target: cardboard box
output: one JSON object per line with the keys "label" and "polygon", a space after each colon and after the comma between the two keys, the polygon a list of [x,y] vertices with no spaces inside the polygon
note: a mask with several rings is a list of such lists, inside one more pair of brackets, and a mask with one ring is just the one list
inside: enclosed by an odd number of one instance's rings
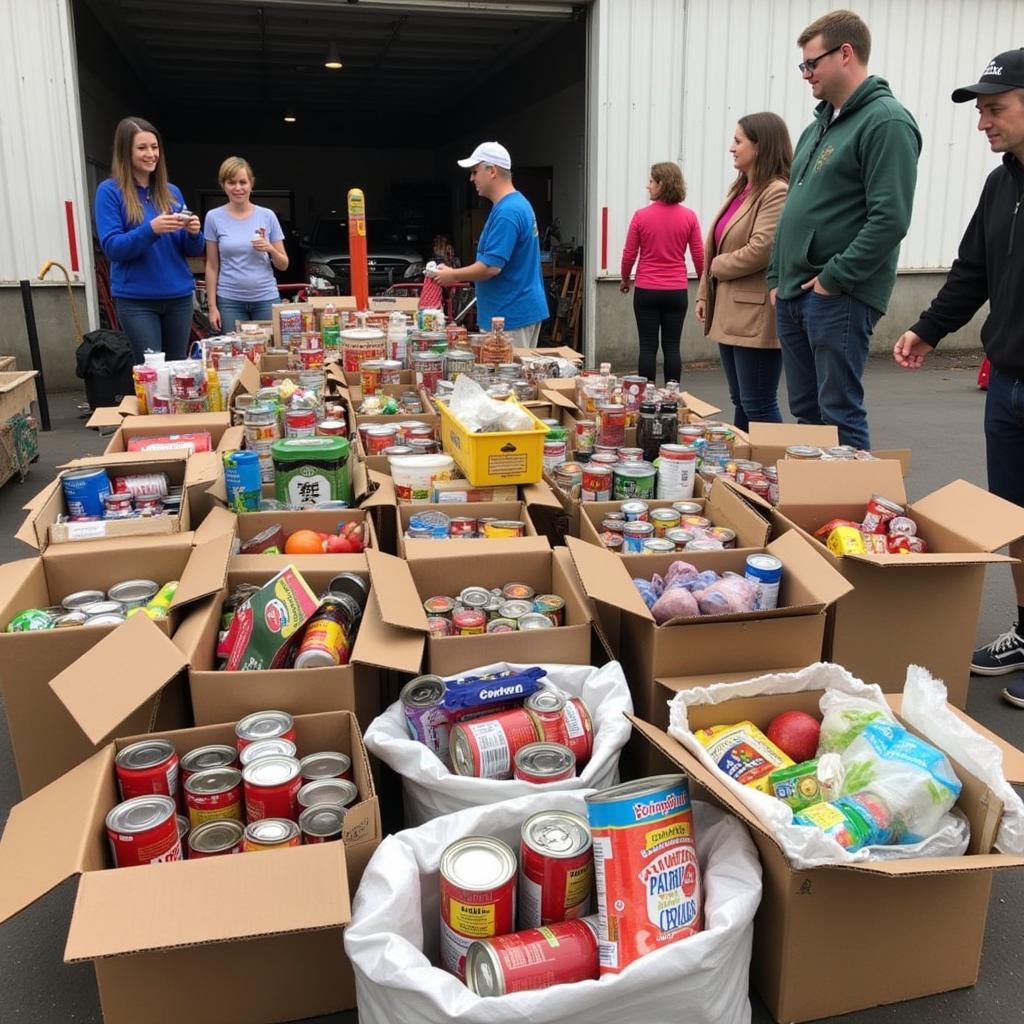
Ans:
{"label": "cardboard box", "polygon": [[[449,553],[406,561],[376,552],[367,552],[371,576],[384,621],[407,632],[421,647],[425,655],[424,671],[444,676],[499,661],[544,663],[591,664],[595,652],[592,646],[593,609],[580,586],[568,554],[564,549],[495,554],[485,559],[467,559],[460,550],[449,544]],[[479,585],[491,588],[513,581],[527,583],[539,594],[554,593],[565,599],[565,626],[532,632],[434,638],[429,636],[423,600],[436,595],[457,596],[466,586]]]}
{"label": "cardboard box", "polygon": [[[751,423],[746,434],[746,441],[736,446],[736,457],[752,460],[770,466],[786,458],[786,449],[793,445],[808,445],[824,449],[839,446],[838,430],[835,426],[780,423]],[[903,476],[909,475],[911,464],[911,449],[872,450],[875,457],[881,459],[892,459],[900,462]]]}
{"label": "cardboard box", "polygon": [[[371,516],[363,509],[335,510],[318,510],[314,508],[305,510],[256,512],[235,515],[237,547],[273,526],[280,526],[286,538],[297,531],[307,529],[334,535],[340,525],[352,522],[364,524],[365,547],[377,547]],[[336,572],[347,571],[366,572],[366,561],[364,553],[308,555],[297,556],[285,554],[283,548],[280,554],[239,555],[233,548],[233,560],[240,558],[256,560],[255,564],[279,571],[300,559],[302,565],[329,566]]]}
{"label": "cardboard box", "polygon": [[181,670],[192,654],[186,641],[176,635],[190,608],[223,587],[229,548],[228,537],[218,536],[193,548],[192,533],[169,536],[51,546],[40,556],[0,565],[0,621],[4,626],[23,608],[54,606],[69,594],[86,589],[105,589],[126,579],[147,578],[161,584],[177,578],[180,582],[169,618],[154,621],[138,614],[119,626],[71,627],[44,632],[0,633],[0,659],[18,670],[0,673],[0,683],[22,794],[32,794],[93,754],[100,744],[119,732],[144,732],[153,725],[174,729],[192,720],[184,675],[162,689],[170,673],[152,683],[151,673],[161,674],[168,664]]}
{"label": "cardboard box", "polygon": [[[947,685],[950,703],[965,708],[971,658],[986,566],[1014,561],[992,552],[1024,535],[1024,510],[964,481],[955,481],[915,502],[907,504],[900,464],[891,460],[843,462],[783,460],[778,464],[780,502],[776,511],[776,533],[795,525],[850,583],[854,589],[837,603],[830,621],[827,656],[864,680],[879,684],[886,692],[901,692],[908,663],[920,664]],[[928,554],[834,556],[811,534],[834,517],[862,520],[868,500],[876,493],[904,505],[929,547]]]}
{"label": "cardboard box", "polygon": [[244,442],[244,428],[231,426],[228,412],[181,415],[126,416],[119,407],[98,407],[85,425],[100,430],[113,428],[114,432],[104,451],[105,456],[128,451],[128,442],[134,438],[201,432],[209,432],[215,450],[221,453],[241,448]]}
{"label": "cardboard box", "polygon": [[565,346],[542,348],[513,348],[513,357],[516,362],[522,362],[528,359],[538,357],[546,357],[564,359],[580,365],[584,362],[584,353]]}
{"label": "cardboard box", "polygon": [[[354,1008],[356,1001],[353,974],[343,948],[342,933],[351,916],[350,900],[381,837],[379,806],[362,738],[352,715],[344,711],[296,718],[298,751],[339,750],[352,757],[354,777],[362,799],[346,813],[343,840],[249,855],[215,857],[121,869],[112,868],[104,819],[118,800],[114,766],[115,753],[135,737],[108,744],[94,756],[12,810],[0,844],[0,868],[6,877],[0,902],[0,921],[9,919],[69,877],[80,876],[65,949],[66,963],[93,960],[105,1024],[178,1024],[186,1018],[195,1024],[271,1024]],[[233,723],[157,734],[175,743],[180,753],[208,743],[234,743]]]}
{"label": "cardboard box", "polygon": [[[524,501],[502,503],[447,503],[443,505],[421,504],[398,505],[396,511],[399,545],[398,556],[408,559],[433,556],[458,544],[468,544],[472,546],[459,549],[466,558],[487,558],[496,553],[535,550],[547,550],[550,546],[546,538],[538,536]],[[477,518],[487,516],[502,520],[520,521],[524,523],[524,536],[504,538],[436,539],[409,539],[404,536],[411,517],[428,510],[442,512],[450,517],[468,517]]]}
{"label": "cardboard box", "polygon": [[[660,751],[686,772],[704,796],[735,814],[749,829],[762,861],[764,890],[755,921],[751,981],[778,1022],[802,1022],[974,985],[977,979],[993,872],[1024,865],[1024,858],[999,854],[992,845],[1003,806],[985,785],[954,763],[964,787],[957,806],[971,821],[971,841],[966,856],[910,859],[795,870],[759,818],[731,793],[718,773],[710,770],[666,732],[635,718],[634,726]],[[748,719],[763,729],[775,715],[788,708],[817,713],[821,690],[795,695],[768,695],[687,709],[692,728]],[[827,950],[842,950],[832,959],[821,956]],[[811,980],[807,964],[816,964]]]}
{"label": "cardboard box", "polygon": [[[266,566],[266,556],[245,556],[233,558],[223,586],[214,597],[198,605],[178,629],[177,642],[192,651],[188,673],[192,707],[197,725],[238,719],[249,713],[273,707],[296,715],[338,710],[353,710],[364,729],[383,708],[378,668],[417,673],[422,657],[422,641],[400,629],[393,628],[383,621],[376,596],[372,590],[355,640],[349,665],[307,669],[280,669],[239,672],[218,671],[216,667],[216,648],[223,604],[234,586],[243,583],[263,585],[281,570],[278,566]],[[298,556],[289,560],[317,594],[324,592],[339,569],[330,565],[330,556]],[[356,573],[366,579],[369,573],[364,569]]]}

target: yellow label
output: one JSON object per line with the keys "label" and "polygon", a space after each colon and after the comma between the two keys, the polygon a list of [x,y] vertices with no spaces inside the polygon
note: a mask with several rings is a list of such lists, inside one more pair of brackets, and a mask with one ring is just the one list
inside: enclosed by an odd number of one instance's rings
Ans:
{"label": "yellow label", "polygon": [[207,821],[222,819],[233,819],[242,821],[240,803],[236,803],[221,808],[205,810],[189,807],[189,819],[193,829]]}
{"label": "yellow label", "polygon": [[805,808],[800,813],[801,817],[808,819],[824,831],[845,822],[845,817],[837,808],[830,804],[822,802]]}
{"label": "yellow label", "polygon": [[687,821],[678,821],[661,828],[650,831],[645,836],[645,848],[649,850],[654,848],[665,842],[690,838],[690,829]]}
{"label": "yellow label", "polygon": [[567,876],[566,883],[566,895],[565,899],[566,909],[572,908],[585,901],[589,896],[592,888],[593,872],[593,866],[591,862],[570,871]]}
{"label": "yellow label", "polygon": [[456,931],[464,935],[483,938],[493,936],[495,927],[495,909],[493,905],[479,905],[463,904],[451,898],[449,906],[449,919],[451,927]]}

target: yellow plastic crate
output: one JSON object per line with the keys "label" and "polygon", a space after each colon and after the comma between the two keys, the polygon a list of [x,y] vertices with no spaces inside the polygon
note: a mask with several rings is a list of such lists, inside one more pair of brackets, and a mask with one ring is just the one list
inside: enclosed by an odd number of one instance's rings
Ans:
{"label": "yellow plastic crate", "polygon": [[450,411],[444,402],[434,399],[441,418],[441,439],[444,450],[453,457],[470,483],[475,485],[536,483],[541,479],[543,468],[543,450],[547,427],[527,409],[515,401],[527,414],[534,425],[532,429],[524,431],[471,433]]}

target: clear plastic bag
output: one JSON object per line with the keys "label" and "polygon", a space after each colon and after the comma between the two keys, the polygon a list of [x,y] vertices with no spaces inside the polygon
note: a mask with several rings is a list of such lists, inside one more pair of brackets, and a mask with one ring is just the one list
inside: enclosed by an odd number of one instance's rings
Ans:
{"label": "clear plastic bag", "polygon": [[527,412],[516,403],[496,400],[487,396],[482,387],[467,374],[459,375],[449,402],[449,411],[472,433],[500,431],[505,432],[530,430],[533,426],[533,421]]}

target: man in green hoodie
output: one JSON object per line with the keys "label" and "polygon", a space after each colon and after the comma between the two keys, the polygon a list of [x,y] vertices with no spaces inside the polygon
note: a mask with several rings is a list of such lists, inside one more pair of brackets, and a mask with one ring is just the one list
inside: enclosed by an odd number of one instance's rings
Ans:
{"label": "man in green hoodie", "polygon": [[798,66],[818,102],[813,122],[803,131],[796,148],[789,191],[776,232],[767,278],[776,312],[791,413],[801,423],[836,425],[841,443],[867,449],[870,444],[862,378],[873,328],[886,309],[895,282],[898,248],[909,227],[922,137],[912,116],[894,97],[886,81],[867,72],[871,34],[861,18],[848,10],[836,10],[812,22],[797,39],[804,58]]}

